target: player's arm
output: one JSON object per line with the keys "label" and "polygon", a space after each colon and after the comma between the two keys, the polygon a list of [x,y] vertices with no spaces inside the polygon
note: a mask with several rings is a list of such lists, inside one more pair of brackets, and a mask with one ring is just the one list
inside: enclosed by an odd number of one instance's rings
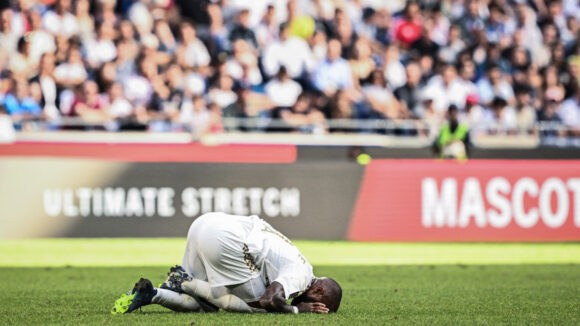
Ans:
{"label": "player's arm", "polygon": [[315,302],[304,302],[300,303],[296,306],[289,305],[286,301],[284,289],[280,283],[276,282],[272,282],[271,286],[268,286],[265,292],[260,299],[259,302],[260,307],[270,312],[291,313],[306,313],[310,312],[315,313],[328,313],[328,309],[323,303]]}

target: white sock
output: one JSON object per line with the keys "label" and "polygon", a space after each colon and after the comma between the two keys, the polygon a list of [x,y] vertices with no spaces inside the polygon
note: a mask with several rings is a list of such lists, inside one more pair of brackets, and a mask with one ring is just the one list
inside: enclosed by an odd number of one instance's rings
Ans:
{"label": "white sock", "polygon": [[165,289],[157,288],[157,293],[152,299],[152,304],[158,304],[174,311],[181,312],[201,312],[202,308],[195,298],[187,294],[182,293],[178,293],[170,290]]}
{"label": "white sock", "polygon": [[245,302],[237,296],[231,294],[226,287],[216,287],[212,288],[209,283],[201,280],[193,279],[194,280],[183,282],[181,285],[183,291],[192,296],[203,298],[218,307],[230,312],[240,312],[249,313],[253,312],[252,308]]}

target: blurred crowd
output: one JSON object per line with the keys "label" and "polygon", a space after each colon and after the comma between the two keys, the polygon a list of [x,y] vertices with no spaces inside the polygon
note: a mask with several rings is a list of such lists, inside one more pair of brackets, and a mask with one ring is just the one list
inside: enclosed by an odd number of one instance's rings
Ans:
{"label": "blurred crowd", "polygon": [[[279,120],[284,124],[264,124],[252,127],[269,131],[295,131],[308,132],[351,131],[331,124],[344,119],[410,120],[428,126],[424,132],[434,134],[451,104],[457,106],[460,119],[474,131],[505,134],[534,133],[539,121],[566,128],[552,131],[559,135],[580,136],[580,0],[481,0],[407,1],[351,0],[230,0],[207,1],[138,0],[13,0],[0,12],[0,113],[11,116],[16,128],[36,128],[34,121],[55,122],[52,128],[168,131],[185,130],[199,133],[224,131],[224,118],[256,118]],[[418,131],[398,129],[396,133],[414,133]]]}

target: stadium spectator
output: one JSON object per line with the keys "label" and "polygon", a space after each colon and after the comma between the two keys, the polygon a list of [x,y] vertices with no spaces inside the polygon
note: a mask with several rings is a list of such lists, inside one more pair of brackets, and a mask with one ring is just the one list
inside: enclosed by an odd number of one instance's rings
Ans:
{"label": "stadium spectator", "polygon": [[179,118],[180,122],[186,124],[188,130],[191,130],[195,135],[200,136],[208,131],[210,126],[211,118],[211,114],[207,106],[206,102],[202,96],[197,95],[192,98],[184,101],[182,106]]}
{"label": "stadium spectator", "polygon": [[279,28],[276,19],[276,10],[275,5],[269,4],[264,15],[261,20],[260,23],[256,29],[256,37],[258,44],[260,48],[264,48],[275,40],[278,36]]}
{"label": "stadium spectator", "polygon": [[353,80],[356,87],[360,88],[362,84],[368,83],[368,80],[371,74],[376,67],[376,64],[372,57],[371,47],[370,46],[369,41],[363,38],[359,38],[356,42],[353,49],[349,62],[353,76]]}
{"label": "stadium spectator", "polygon": [[312,50],[313,58],[316,64],[322,61],[326,58],[327,50],[327,36],[322,30],[318,29],[314,31],[313,35],[310,39],[310,46]]}
{"label": "stadium spectator", "polygon": [[0,53],[0,64],[4,66],[9,59],[11,57],[16,54],[19,39],[19,35],[17,35],[12,26],[13,14],[12,10],[9,8],[0,11],[0,47],[2,50]]}
{"label": "stadium spectator", "polygon": [[467,0],[465,6],[465,14],[460,17],[456,22],[460,28],[462,35],[461,34],[462,39],[468,40],[476,35],[476,31],[480,30],[484,28],[485,24],[482,13],[483,12],[481,4],[481,0]]}
{"label": "stadium spectator", "polygon": [[113,40],[114,40],[116,33],[113,23],[109,22],[102,22],[97,28],[97,37],[85,41],[85,49],[87,62],[91,68],[96,69],[102,65],[103,63],[112,61],[116,58],[117,54],[116,48]]}
{"label": "stadium spectator", "polygon": [[503,99],[509,103],[513,103],[514,97],[513,89],[501,70],[498,65],[490,65],[487,69],[486,77],[483,78],[478,81],[477,85],[479,92],[480,101],[486,106],[490,106],[493,100],[498,97]]}
{"label": "stadium spectator", "polygon": [[69,46],[67,53],[66,61],[62,62],[55,68],[54,73],[54,77],[57,83],[64,87],[68,88],[77,86],[87,79],[88,75],[83,62],[82,56],[81,49],[75,45],[76,46]]}
{"label": "stadium spectator", "polygon": [[42,22],[44,28],[55,36],[59,36],[70,37],[79,34],[79,26],[76,17],[71,12],[71,7],[72,3],[71,0],[56,0],[53,9],[49,10],[43,15]]}
{"label": "stadium spectator", "polygon": [[531,103],[530,88],[526,85],[518,85],[515,90],[515,96],[516,102],[515,107],[517,128],[520,133],[527,133],[531,131],[537,119],[537,115],[536,110],[532,107]]}
{"label": "stadium spectator", "polygon": [[545,67],[543,75],[544,87],[544,98],[551,99],[556,100],[554,101],[560,102],[564,99],[566,91],[563,84],[559,80],[559,73],[557,67],[551,65],[546,67]]}
{"label": "stadium spectator", "polygon": [[124,91],[123,86],[120,82],[115,82],[109,86],[109,88],[107,91],[107,111],[108,115],[115,119],[125,119],[129,118],[134,115],[133,107],[129,101],[124,97]]}
{"label": "stadium spectator", "polygon": [[14,87],[13,92],[10,92],[4,96],[3,103],[7,113],[11,116],[13,120],[18,121],[24,118],[39,117],[42,112],[41,106],[33,99],[30,93],[28,83],[23,80],[13,81]]}
{"label": "stadium spectator", "polygon": [[421,15],[421,11],[419,3],[414,1],[408,1],[403,12],[403,16],[395,21],[393,26],[394,40],[404,48],[409,48],[412,43],[419,39],[422,32],[423,20]]}
{"label": "stadium spectator", "polygon": [[228,30],[224,23],[224,18],[222,14],[222,9],[218,3],[211,2],[207,4],[207,13],[209,17],[210,23],[207,32],[207,37],[208,49],[211,55],[214,57],[218,54],[226,51],[226,47],[228,46]]}
{"label": "stadium spectator", "polygon": [[41,106],[45,115],[53,119],[59,116],[60,94],[60,90],[54,75],[55,69],[55,59],[53,54],[49,53],[46,53],[41,56],[38,75],[29,80],[31,92],[32,95]]}
{"label": "stadium spectator", "polygon": [[509,106],[507,101],[501,97],[495,97],[490,104],[490,110],[487,110],[484,119],[486,126],[491,133],[498,134],[512,134],[516,132],[517,128],[517,118],[516,113],[513,107]]}
{"label": "stadium spectator", "polygon": [[221,74],[217,80],[216,84],[209,89],[208,95],[211,102],[219,105],[222,109],[236,102],[237,98],[237,94],[233,90],[234,83],[232,78],[226,74]]}
{"label": "stadium spectator", "polygon": [[387,83],[381,70],[376,70],[371,73],[370,83],[362,88],[362,92],[370,108],[368,115],[372,118],[381,118],[398,119],[408,117],[407,111],[401,108],[398,102],[389,89],[386,87]]}
{"label": "stadium spectator", "polygon": [[389,87],[392,89],[395,89],[402,86],[406,83],[405,72],[405,68],[400,60],[400,56],[398,47],[392,45],[387,48],[384,57],[384,75]]}
{"label": "stadium spectator", "polygon": [[13,9],[12,23],[15,34],[19,36],[23,36],[30,31],[30,23],[29,18],[30,12],[34,9],[32,8],[35,4],[35,2],[30,0],[17,0]]}
{"label": "stadium spectator", "polygon": [[471,93],[466,96],[465,108],[459,119],[461,121],[468,125],[471,131],[475,133],[485,133],[485,122],[484,120],[485,110],[479,103],[479,98],[477,93]]}
{"label": "stadium spectator", "polygon": [[161,65],[165,66],[174,59],[173,57],[177,47],[177,41],[173,34],[169,25],[167,21],[161,19],[157,19],[154,24],[154,35],[158,41],[158,45],[156,49],[157,62]]}
{"label": "stadium spectator", "polygon": [[514,30],[514,25],[509,23],[512,23],[506,19],[506,15],[504,7],[499,4],[495,2],[491,2],[488,6],[489,16],[484,26],[485,32],[486,37],[489,42],[493,44],[504,44],[509,43],[509,36],[513,34]]}
{"label": "stadium spectator", "polygon": [[436,3],[432,5],[431,11],[427,13],[430,17],[430,24],[432,24],[430,35],[431,39],[440,46],[448,45],[449,41],[449,33],[451,25],[449,20],[442,12],[441,3]]}
{"label": "stadium spectator", "polygon": [[90,4],[89,0],[77,0],[74,4],[74,10],[76,21],[78,25],[78,34],[81,39],[88,39],[92,37],[94,33],[94,19],[90,12]]}
{"label": "stadium spectator", "polygon": [[580,136],[580,90],[575,93],[575,95],[569,98],[562,103],[557,110],[557,114],[559,118],[569,130],[570,134],[577,136]]}
{"label": "stadium spectator", "polygon": [[329,97],[333,96],[336,91],[340,89],[345,90],[351,90],[353,86],[352,74],[350,66],[346,60],[341,57],[341,43],[336,39],[331,39],[328,43],[327,57],[326,60],[320,63],[317,68],[314,75],[314,83],[315,87]]}
{"label": "stadium spectator", "polygon": [[[127,20],[122,20],[119,24],[119,33],[118,37],[117,42],[124,42],[127,46],[124,52],[126,52],[125,56],[134,60],[138,57],[140,45],[137,41],[137,37],[135,34],[135,30],[134,26],[131,21]],[[117,52],[118,56],[121,53]]]}
{"label": "stadium spectator", "polygon": [[288,74],[285,67],[282,66],[275,78],[269,81],[265,86],[265,91],[273,105],[277,107],[290,107],[294,105],[299,96],[302,92],[302,88],[299,83],[292,80]]}
{"label": "stadium spectator", "polygon": [[42,55],[46,53],[54,54],[56,48],[55,37],[47,31],[42,28],[42,18],[40,13],[33,9],[29,14],[29,21],[30,31],[24,35],[29,45],[28,59],[33,68],[38,68],[38,64]]}
{"label": "stadium spectator", "polygon": [[289,131],[296,131],[308,133],[321,133],[325,131],[325,117],[320,111],[312,106],[312,98],[308,95],[303,93],[298,98],[295,104],[289,108],[279,108],[273,112],[273,117],[282,119],[286,124],[292,127]]}
{"label": "stadium spectator", "polygon": [[80,88],[80,90],[76,93],[76,97],[72,105],[72,108],[68,116],[76,117],[80,117],[83,121],[91,123],[94,122],[101,122],[109,120],[106,110],[106,101],[100,96],[97,83],[93,81],[86,81]]}
{"label": "stadium spectator", "polygon": [[8,68],[11,72],[13,74],[19,78],[29,78],[33,76],[37,67],[36,63],[32,59],[30,55],[30,40],[26,37],[20,37],[17,44],[17,52],[8,57]]}
{"label": "stadium spectator", "polygon": [[[330,100],[328,104],[328,112],[329,118],[334,119],[349,119],[358,117],[359,115],[353,108],[353,106],[348,96],[345,91],[339,90],[334,95]],[[334,129],[331,131],[340,131]],[[347,130],[340,130],[343,131],[349,131]]]}
{"label": "stadium spectator", "polygon": [[409,62],[405,68],[406,83],[402,86],[394,90],[394,94],[396,98],[403,107],[403,110],[407,111],[413,114],[414,118],[419,116],[417,111],[420,103],[421,90],[423,86],[421,68],[417,62]]}
{"label": "stadium spectator", "polygon": [[177,60],[179,64],[186,68],[196,69],[199,73],[205,76],[209,75],[210,71],[209,72],[210,57],[209,52],[201,40],[197,38],[195,26],[191,22],[185,21],[180,24],[181,43],[177,50]]}
{"label": "stadium spectator", "polygon": [[232,44],[238,40],[243,40],[257,49],[258,44],[254,30],[250,29],[249,20],[249,16],[250,14],[248,9],[241,9],[237,15],[237,20],[236,25],[232,29],[229,35],[229,40]]}
{"label": "stadium spectator", "polygon": [[128,100],[132,102],[133,105],[141,107],[146,107],[153,95],[152,79],[157,76],[157,66],[151,57],[143,56],[138,60],[136,73],[123,80],[123,86],[125,90],[125,95]]}
{"label": "stadium spectator", "polygon": [[262,84],[262,77],[258,65],[258,59],[254,50],[244,39],[239,39],[233,42],[233,54],[225,64],[226,73],[236,80],[239,83],[251,86],[256,86]]}
{"label": "stadium spectator", "polygon": [[449,27],[448,37],[448,41],[442,44],[442,46],[439,50],[438,56],[440,60],[446,63],[452,63],[456,62],[458,54],[466,48],[466,44],[460,37],[460,29],[458,25],[453,25]]}
{"label": "stadium spectator", "polygon": [[263,53],[262,62],[265,74],[269,77],[274,76],[279,70],[281,65],[285,67],[291,78],[296,79],[303,77],[314,68],[314,59],[309,46],[303,39],[290,35],[289,26],[286,22],[280,25],[279,40],[273,42],[266,47]]}
{"label": "stadium spectator", "polygon": [[435,113],[443,117],[446,113],[449,105],[453,104],[459,108],[463,108],[464,103],[465,105],[466,90],[461,80],[457,75],[456,68],[452,65],[447,64],[442,67],[440,73],[432,77],[424,88],[424,92],[433,94],[434,98],[434,105]]}

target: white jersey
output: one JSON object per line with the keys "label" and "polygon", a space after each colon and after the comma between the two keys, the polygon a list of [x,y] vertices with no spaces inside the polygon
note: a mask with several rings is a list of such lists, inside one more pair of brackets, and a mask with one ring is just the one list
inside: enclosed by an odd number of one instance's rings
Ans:
{"label": "white jersey", "polygon": [[[278,282],[283,286],[286,299],[299,295],[309,287],[314,277],[311,265],[289,239],[276,230],[268,223],[256,216],[241,216],[222,213],[209,213],[201,216],[193,222],[189,230],[187,244],[182,263],[182,267],[196,278],[207,281],[214,287],[238,285],[259,278],[267,288],[272,282]],[[258,297],[248,298],[240,298],[247,302],[256,300],[263,293],[257,293]]]}

